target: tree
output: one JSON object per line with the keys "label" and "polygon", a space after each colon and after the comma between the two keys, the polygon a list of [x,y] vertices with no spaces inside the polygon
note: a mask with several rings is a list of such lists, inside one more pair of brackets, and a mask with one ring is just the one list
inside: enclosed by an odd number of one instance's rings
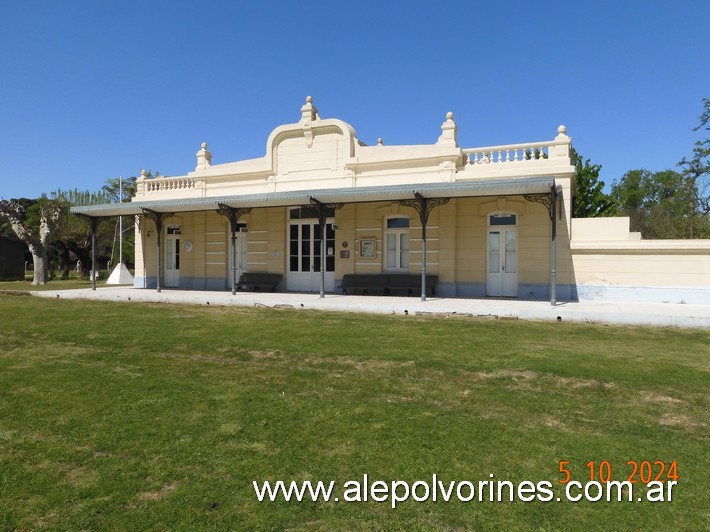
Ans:
{"label": "tree", "polygon": [[[132,176],[125,179],[119,178],[110,178],[106,180],[106,184],[103,185],[100,192],[108,197],[110,203],[127,202],[136,194],[137,188],[137,180],[136,176]],[[148,177],[152,178],[152,172],[148,172]],[[156,177],[158,174],[156,171]]]}
{"label": "tree", "polygon": [[[677,165],[684,169],[681,173],[671,170],[653,172],[643,169],[629,171],[621,179],[612,185],[612,195],[619,205],[620,213],[631,217],[631,230],[640,231],[645,238],[710,238],[710,139],[705,138],[696,141],[692,159],[685,158]],[[700,118],[700,123],[694,130],[710,130],[710,99],[704,98],[704,111]]]}
{"label": "tree", "polygon": [[579,218],[583,218],[607,216],[612,216],[616,214],[616,205],[612,197],[604,192],[605,183],[599,180],[599,174],[603,165],[590,164],[590,159],[585,160],[576,150],[572,149],[572,160],[576,170],[576,195],[574,200],[573,213],[573,217]]}
{"label": "tree", "polygon": [[66,208],[66,203],[59,199],[49,199],[44,196],[37,200],[22,199],[18,200],[0,200],[0,214],[7,218],[12,229],[19,239],[27,245],[33,257],[34,271],[32,285],[43,285],[49,281],[49,271],[48,248],[62,213]]}
{"label": "tree", "polygon": [[72,190],[57,189],[56,191],[50,193],[50,197],[55,199],[60,198],[73,206],[97,205],[111,202],[111,196],[102,190],[98,192],[94,192],[87,190],[82,191],[75,188]]}
{"label": "tree", "polygon": [[[73,260],[79,260],[81,264],[81,276],[87,276],[91,265],[91,239],[87,220],[70,213],[68,209],[62,215],[54,244],[59,258],[63,278],[67,278]],[[136,192],[136,177],[132,176],[126,179],[112,178],[108,179],[98,192],[74,190],[57,190],[51,193],[52,198],[60,198],[71,206],[80,206],[113,203],[130,201]],[[118,217],[107,217],[100,220],[97,227],[96,242],[96,253],[98,261],[113,262],[115,245],[118,237]],[[124,262],[131,265],[134,260],[134,244],[133,217],[126,223],[128,217],[124,217],[124,256]],[[152,178],[152,172],[148,172],[148,176]]]}
{"label": "tree", "polygon": [[[66,279],[76,260],[80,261],[80,273],[82,277],[88,277],[91,266],[91,235],[88,221],[69,212],[66,208],[61,215],[52,245],[56,250],[62,272],[62,278]],[[114,218],[104,218],[98,223],[96,238],[96,252],[97,260],[107,261],[111,252],[111,243],[114,232]]]}
{"label": "tree", "polygon": [[[695,142],[695,146],[693,150],[693,157],[689,160],[685,158],[678,164],[683,168],[684,175],[695,183],[698,192],[697,201],[698,211],[705,216],[705,221],[710,213],[710,138],[704,138]],[[695,131],[701,130],[710,131],[710,98],[704,98],[704,112],[699,118],[700,122],[698,126],[692,129]]]}
{"label": "tree", "polygon": [[[80,264],[80,273],[82,277],[88,276],[91,265],[91,237],[88,221],[72,213],[66,208],[60,217],[53,244],[62,270],[62,279],[68,278],[69,272],[77,259]],[[76,189],[70,190],[59,189],[51,193],[51,197],[59,199],[72,206],[94,205],[111,203],[114,198],[109,183],[97,192]],[[112,250],[112,239],[114,235],[115,217],[101,219],[98,224],[96,238],[96,253],[98,260],[108,261]],[[118,179],[116,179],[116,198],[118,190]]]}
{"label": "tree", "polygon": [[710,224],[698,213],[698,192],[695,180],[673,170],[666,170],[654,172],[644,169],[636,169],[628,172],[617,182],[612,185],[612,195],[619,208],[620,214],[630,217],[631,231],[641,231],[643,238],[654,239],[678,239],[710,236]]}

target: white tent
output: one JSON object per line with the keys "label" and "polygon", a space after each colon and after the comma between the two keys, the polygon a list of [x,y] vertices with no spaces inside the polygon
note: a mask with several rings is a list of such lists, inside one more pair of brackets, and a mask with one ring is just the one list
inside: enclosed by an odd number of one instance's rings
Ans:
{"label": "white tent", "polygon": [[134,279],[133,277],[127,268],[124,263],[119,263],[115,268],[107,280],[105,284],[114,285],[133,284]]}

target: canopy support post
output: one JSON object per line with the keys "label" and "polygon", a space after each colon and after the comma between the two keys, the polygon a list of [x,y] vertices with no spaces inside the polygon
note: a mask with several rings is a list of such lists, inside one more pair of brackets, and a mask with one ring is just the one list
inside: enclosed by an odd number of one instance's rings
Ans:
{"label": "canopy support post", "polygon": [[316,210],[320,229],[321,239],[320,268],[320,289],[319,298],[323,299],[325,296],[325,281],[326,259],[326,228],[327,214],[329,210],[336,210],[341,208],[345,205],[343,203],[333,204],[326,204],[313,197],[309,197],[310,201]]}
{"label": "canopy support post", "polygon": [[[543,194],[530,194],[522,196],[527,200],[543,204],[547,208],[551,223],[551,255],[550,288],[550,305],[554,307],[557,303],[556,284],[557,270],[556,266],[557,258],[556,231],[557,231],[557,209],[558,193],[557,185],[553,182],[550,188],[550,192]],[[561,216],[561,212],[558,214]]]}
{"label": "canopy support post", "polygon": [[422,251],[421,274],[421,301],[426,301],[426,281],[427,259],[427,239],[426,230],[429,216],[432,210],[436,207],[448,203],[451,198],[425,198],[421,193],[414,191],[415,200],[400,200],[399,203],[404,206],[415,208],[419,214],[419,217],[422,228]]}
{"label": "canopy support post", "polygon": [[96,291],[96,255],[95,251],[96,245],[96,235],[100,221],[102,217],[91,216],[80,213],[76,213],[77,216],[89,221],[90,226],[91,246],[91,270],[90,275],[92,283],[92,290]]}
{"label": "canopy support post", "polygon": [[168,218],[174,216],[174,213],[164,213],[141,207],[141,209],[145,216],[154,221],[157,233],[157,292],[161,293],[161,241],[163,222]]}
{"label": "canopy support post", "polygon": [[238,231],[238,224],[239,220],[242,215],[248,214],[253,210],[250,208],[234,208],[222,203],[219,203],[217,213],[228,218],[230,224],[231,240],[232,266],[231,291],[232,295],[236,295],[238,282],[237,275],[240,268],[241,264],[238,264],[238,258],[236,250],[236,234]]}

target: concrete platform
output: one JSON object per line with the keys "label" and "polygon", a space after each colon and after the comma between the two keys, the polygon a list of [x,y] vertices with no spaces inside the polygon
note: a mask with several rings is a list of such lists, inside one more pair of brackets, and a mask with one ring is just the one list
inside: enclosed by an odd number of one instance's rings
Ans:
{"label": "concrete platform", "polygon": [[179,304],[290,308],[298,310],[316,310],[405,315],[457,315],[475,318],[536,320],[549,321],[704,328],[710,329],[710,305],[634,303],[630,302],[563,302],[552,308],[549,302],[490,299],[430,298],[424,302],[415,297],[360,296],[327,294],[322,300],[317,293],[269,293],[239,292],[233,296],[230,291],[191,291],[164,289],[159,293],[152,289],[125,287],[102,287],[94,291],[90,289],[32,291],[32,295],[40,297],[97,300],[121,302],[145,302]]}

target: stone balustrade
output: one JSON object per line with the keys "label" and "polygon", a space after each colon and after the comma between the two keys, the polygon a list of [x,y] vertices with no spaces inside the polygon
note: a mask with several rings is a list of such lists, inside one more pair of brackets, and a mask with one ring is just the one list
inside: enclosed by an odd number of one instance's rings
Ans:
{"label": "stone balustrade", "polygon": [[146,190],[150,192],[168,190],[174,190],[194,188],[194,181],[192,178],[182,177],[175,178],[167,177],[160,177],[146,181]]}
{"label": "stone balustrade", "polygon": [[142,172],[141,177],[137,181],[137,191],[136,196],[144,196],[149,193],[157,193],[171,191],[177,191],[191,189],[195,189],[195,183],[193,178],[189,177],[163,177],[149,178]]}
{"label": "stone balustrade", "polygon": [[547,159],[550,155],[549,148],[556,143],[553,141],[544,142],[508,145],[466,149],[462,149],[463,153],[467,155],[466,163],[471,165],[484,164],[500,164],[541,159]]}
{"label": "stone balustrade", "polygon": [[529,143],[461,149],[465,156],[465,164],[470,165],[503,164],[521,162],[528,162],[559,157],[569,158],[571,143],[570,139],[566,134],[566,127],[561,125],[558,129],[558,134],[555,140]]}

